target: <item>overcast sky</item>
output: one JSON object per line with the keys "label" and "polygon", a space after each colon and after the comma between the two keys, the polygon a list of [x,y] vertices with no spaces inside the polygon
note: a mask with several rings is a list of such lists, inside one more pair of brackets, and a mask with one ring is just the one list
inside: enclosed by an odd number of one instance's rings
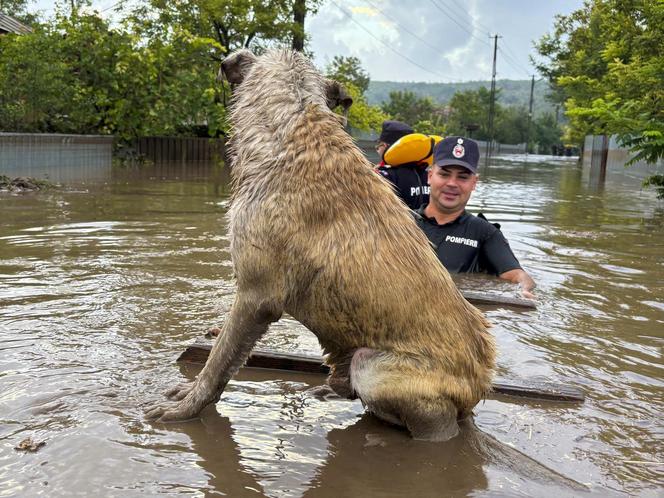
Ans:
{"label": "overcast sky", "polygon": [[534,72],[528,57],[532,52],[532,42],[551,30],[555,14],[567,14],[581,7],[584,0],[416,0],[410,1],[388,0],[326,0],[318,14],[310,19],[305,27],[311,36],[311,47],[319,65],[323,65],[337,54],[358,57],[373,80],[420,81],[433,81],[486,80],[491,78],[493,42],[490,36],[498,33],[497,78],[526,79]]}
{"label": "overcast sky", "polygon": [[[446,82],[490,79],[494,40],[489,36],[498,34],[497,78],[526,79],[534,72],[528,57],[533,51],[532,42],[551,30],[555,14],[567,14],[581,7],[584,0],[410,0],[324,0],[318,13],[307,18],[305,27],[311,38],[309,48],[313,51],[317,65],[322,68],[336,55],[357,56],[373,80]],[[93,6],[101,11],[113,6],[117,0],[93,0]],[[51,13],[54,2],[38,0],[32,4]]]}

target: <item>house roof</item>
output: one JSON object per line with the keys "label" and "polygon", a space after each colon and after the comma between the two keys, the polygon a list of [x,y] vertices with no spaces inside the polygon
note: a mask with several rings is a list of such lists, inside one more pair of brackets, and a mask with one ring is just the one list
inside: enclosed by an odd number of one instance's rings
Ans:
{"label": "house roof", "polygon": [[8,33],[23,34],[28,33],[32,31],[32,29],[10,16],[2,13],[0,13],[0,34],[4,33]]}

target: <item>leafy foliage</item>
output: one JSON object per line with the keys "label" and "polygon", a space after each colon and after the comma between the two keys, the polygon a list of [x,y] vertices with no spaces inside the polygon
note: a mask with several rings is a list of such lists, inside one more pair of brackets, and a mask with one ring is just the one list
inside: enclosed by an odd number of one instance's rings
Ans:
{"label": "leafy foliage", "polygon": [[[500,143],[513,144],[525,143],[529,139],[528,132],[529,121],[528,120],[528,110],[524,107],[504,107],[500,106],[499,112],[495,121],[494,139]],[[534,125],[530,122],[531,132]]]}
{"label": "leafy foliage", "polygon": [[364,95],[364,93],[369,83],[369,75],[361,66],[359,59],[352,57],[335,56],[332,62],[326,67],[325,71],[326,77],[336,80],[342,83],[350,95],[353,99],[353,104],[350,109],[348,115],[348,123],[351,128],[363,131],[380,130],[383,121],[390,117],[378,107],[369,105]]}
{"label": "leafy foliage", "polygon": [[382,109],[395,119],[410,124],[416,132],[437,135],[445,135],[446,127],[443,121],[443,108],[436,105],[430,97],[419,97],[413,92],[406,90],[402,91],[390,92],[388,102],[382,104]]}
{"label": "leafy foliage", "polygon": [[562,137],[562,131],[558,125],[557,125],[555,116],[551,113],[545,113],[535,119],[534,122],[533,139],[538,145],[538,149],[539,153],[548,153],[552,152],[552,147],[561,143]]}
{"label": "leafy foliage", "polygon": [[664,175],[652,175],[643,181],[643,187],[655,187],[657,194],[658,199],[664,199]]}
{"label": "leafy foliage", "polygon": [[[259,51],[270,44],[302,43],[304,14],[315,10],[321,0],[220,0],[184,1],[146,0],[127,13],[120,24],[112,24],[95,14],[90,14],[90,0],[69,0],[57,5],[55,16],[41,25],[35,24],[33,33],[21,36],[7,35],[0,38],[0,129],[27,132],[93,133],[118,135],[123,139],[149,135],[217,134],[225,129],[225,88],[215,81],[219,62],[228,51],[247,46]],[[13,13],[24,11],[27,2],[18,0],[1,0],[3,8],[9,6]]]}
{"label": "leafy foliage", "polygon": [[380,130],[384,120],[389,119],[389,116],[382,111],[378,106],[372,106],[368,104],[360,89],[352,83],[345,83],[344,86],[353,99],[353,104],[350,109],[348,115],[348,123],[352,128],[363,131]]}
{"label": "leafy foliage", "polygon": [[389,100],[381,106],[384,111],[398,120],[412,125],[417,122],[426,120],[433,121],[432,117],[436,108],[434,103],[430,97],[418,97],[412,92],[407,90],[392,92],[389,95]]}
{"label": "leafy foliage", "polygon": [[[302,0],[184,0],[175,2],[168,0],[148,0],[133,10],[132,21],[139,31],[151,38],[165,30],[169,30],[176,26],[186,30],[199,37],[215,39],[223,54],[241,48],[250,48],[258,53],[268,46],[274,43],[289,47],[295,38],[304,37],[303,27],[296,14],[302,15]],[[306,12],[315,12],[322,0],[308,0],[303,4]]]}
{"label": "leafy foliage", "polygon": [[9,15],[28,26],[37,21],[37,16],[33,13],[29,12],[28,8],[30,1],[28,0],[0,0],[0,12]]}
{"label": "leafy foliage", "polygon": [[217,104],[214,65],[208,54],[211,48],[217,48],[214,41],[195,37],[185,30],[173,29],[167,38],[153,38],[147,42],[121,28],[111,28],[107,21],[95,15],[79,14],[75,11],[68,16],[58,14],[52,23],[38,27],[32,34],[0,37],[0,129],[27,132],[46,132],[114,134],[126,139],[142,135],[177,134],[183,126],[205,123],[216,129],[224,110]]}
{"label": "leafy foliage", "polygon": [[[501,106],[501,90],[497,90],[494,108],[494,139],[500,143],[515,144],[530,142],[529,149],[536,142],[539,152],[550,153],[552,145],[560,144],[562,134],[553,114],[549,113],[542,114],[529,125],[528,112],[524,106]],[[488,122],[490,103],[490,91],[485,87],[481,87],[477,90],[468,90],[456,93],[450,101],[448,111],[449,115],[447,123],[448,133],[455,135],[469,135],[479,140],[489,140]]]}
{"label": "leafy foliage", "polygon": [[[447,106],[456,92],[475,91],[482,87],[490,87],[490,81],[478,81],[451,83],[377,81],[371,80],[368,89],[365,94],[369,103],[375,105],[379,105],[389,100],[389,93],[396,91],[412,91],[418,97],[430,97],[437,106]],[[531,80],[509,80],[499,79],[496,84],[500,91],[500,104],[506,107],[513,106],[527,107],[529,102]],[[548,100],[547,95],[552,91],[547,81],[541,81],[536,84],[534,90],[534,115],[538,116],[545,112],[554,112],[554,105]]]}
{"label": "leafy foliage", "polygon": [[345,85],[352,84],[363,96],[368,88],[370,80],[369,74],[362,68],[360,60],[356,57],[334,56],[332,62],[326,66],[325,71],[328,77],[337,80]]}
{"label": "leafy foliage", "polygon": [[586,0],[583,7],[567,16],[557,16],[553,32],[542,37],[536,45],[537,51],[544,60],[536,63],[538,68],[556,88],[556,95],[560,102],[564,102],[569,122],[567,138],[579,143],[586,134],[617,134],[622,144],[631,148],[635,155],[632,162],[642,159],[651,163],[664,156],[664,7],[664,2],[653,0]]}
{"label": "leafy foliage", "polygon": [[[489,136],[488,125],[488,117],[490,102],[490,92],[486,87],[481,87],[477,90],[469,90],[455,93],[449,103],[448,132],[453,135],[468,135],[467,129],[469,126],[478,127],[476,131],[472,132],[472,137],[481,140],[487,140]],[[501,107],[497,104],[494,109],[498,118],[501,114]]]}
{"label": "leafy foliage", "polygon": [[446,136],[446,127],[438,121],[434,122],[430,120],[421,120],[413,124],[413,129],[418,133],[431,135]]}

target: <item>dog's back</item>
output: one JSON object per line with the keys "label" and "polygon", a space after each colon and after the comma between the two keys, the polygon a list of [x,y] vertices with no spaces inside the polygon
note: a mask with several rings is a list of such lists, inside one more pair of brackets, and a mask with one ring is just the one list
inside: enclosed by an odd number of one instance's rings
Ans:
{"label": "dog's back", "polygon": [[[387,404],[402,408],[419,397],[450,400],[460,412],[467,413],[489,388],[495,359],[494,343],[482,314],[463,299],[405,206],[373,168],[343,129],[339,118],[325,107],[320,76],[303,62],[299,54],[272,52],[258,58],[243,84],[237,88],[232,116],[237,125],[233,141],[235,188],[231,218],[234,260],[239,282],[259,265],[281,273],[285,294],[285,309],[315,332],[333,363],[361,347],[384,353],[376,364],[366,353],[358,363],[375,376],[377,370],[382,371],[391,401]],[[259,83],[271,90],[261,97],[255,94]],[[364,398],[386,398],[374,390]],[[393,409],[382,407],[384,414]]]}

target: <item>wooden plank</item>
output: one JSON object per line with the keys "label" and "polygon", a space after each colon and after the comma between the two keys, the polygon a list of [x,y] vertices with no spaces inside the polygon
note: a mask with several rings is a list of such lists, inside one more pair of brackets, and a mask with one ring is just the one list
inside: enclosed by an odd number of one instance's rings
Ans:
{"label": "wooden plank", "polygon": [[584,392],[577,388],[557,383],[544,383],[530,382],[528,386],[508,384],[502,379],[495,379],[492,387],[494,393],[509,396],[555,401],[584,402],[585,398]]}
{"label": "wooden plank", "polygon": [[514,297],[497,295],[493,294],[471,291],[461,291],[464,298],[470,303],[478,305],[503,305],[513,307],[532,309],[536,309],[537,305],[536,301],[529,299]]}
{"label": "wooden plank", "polygon": [[[585,401],[585,394],[580,389],[556,383],[536,383],[530,382],[528,386],[511,383],[504,379],[495,379],[492,388],[492,394],[527,398],[539,400],[581,402]],[[326,375],[330,370],[323,362],[323,358],[318,356],[301,355],[261,350],[253,350],[245,366],[253,368],[261,368],[320,374]],[[201,338],[190,344],[176,361],[183,362],[204,364],[212,347],[212,342]]]}
{"label": "wooden plank", "polygon": [[[315,356],[308,356],[285,353],[279,353],[262,350],[253,350],[245,365],[252,368],[262,368],[292,371],[306,373],[313,373],[327,375],[329,372],[329,367],[323,363],[323,358]],[[190,344],[177,360],[178,362],[197,363],[204,364],[207,360],[213,344],[211,341],[201,338]]]}

